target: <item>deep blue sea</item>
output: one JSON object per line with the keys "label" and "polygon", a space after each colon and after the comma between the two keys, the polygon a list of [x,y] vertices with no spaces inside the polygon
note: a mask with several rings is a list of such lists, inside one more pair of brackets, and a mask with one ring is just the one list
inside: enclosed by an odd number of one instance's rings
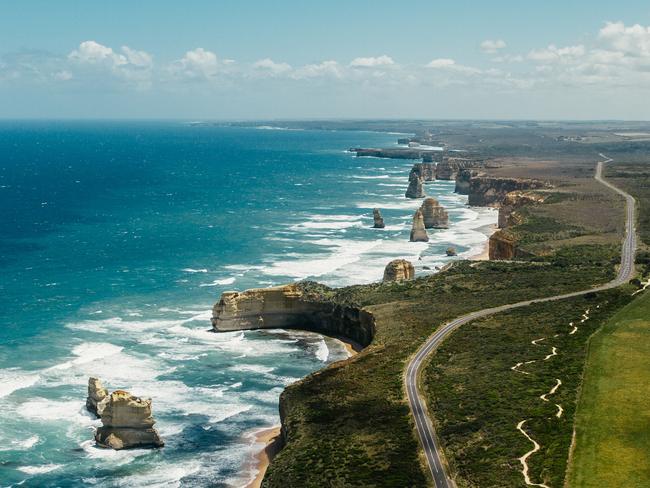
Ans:
{"label": "deep blue sea", "polygon": [[[497,221],[494,210],[467,208],[465,196],[453,194],[453,182],[430,182],[425,190],[450,210],[451,229],[430,232],[430,243],[408,243],[411,218],[420,201],[403,198],[412,161],[355,157],[346,151],[350,146],[393,146],[397,134],[195,126],[179,122],[5,122],[0,122],[0,486],[244,486],[254,475],[255,431],[278,424],[277,399],[285,385],[348,355],[337,340],[295,331],[257,331],[221,334],[209,333],[211,308],[224,290],[269,286],[309,278],[335,286],[378,281],[388,260],[401,257],[414,261],[418,274],[449,262],[444,250],[452,244],[463,258],[481,251],[487,226]],[[99,424],[84,409],[87,378],[97,375],[111,391],[119,388],[153,399],[154,417],[167,446],[160,450],[110,451],[94,447],[93,428]],[[387,227],[381,230],[372,229],[372,207],[381,207]]]}

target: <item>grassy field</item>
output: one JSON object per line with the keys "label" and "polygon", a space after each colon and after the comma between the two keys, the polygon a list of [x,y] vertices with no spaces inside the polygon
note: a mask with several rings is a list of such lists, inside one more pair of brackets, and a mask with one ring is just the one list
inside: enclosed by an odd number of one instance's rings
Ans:
{"label": "grassy field", "polygon": [[[531,482],[556,487],[563,485],[571,440],[576,402],[589,336],[628,300],[629,293],[615,290],[559,302],[539,304],[475,321],[462,327],[443,343],[426,370],[425,379],[440,438],[458,487],[508,487],[524,486],[520,457],[532,449],[532,444],[515,428],[520,421],[526,420],[525,431],[542,446],[528,460]],[[546,403],[539,397],[556,385],[557,378],[561,380],[561,385]],[[590,318],[581,324],[582,315],[588,308]],[[577,331],[572,334],[571,322],[578,325]],[[516,371],[512,369],[517,363],[524,363]]]}
{"label": "grassy field", "polygon": [[591,340],[589,357],[576,420],[576,437],[571,467],[568,478],[570,487],[650,487],[650,465],[648,461],[650,454],[650,396],[650,293],[646,292],[618,312]]}

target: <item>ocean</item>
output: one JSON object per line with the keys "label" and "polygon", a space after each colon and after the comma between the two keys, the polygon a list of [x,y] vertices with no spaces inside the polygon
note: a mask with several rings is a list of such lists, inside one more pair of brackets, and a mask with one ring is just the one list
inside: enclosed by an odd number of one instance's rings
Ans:
{"label": "ocean", "polygon": [[[395,145],[398,135],[368,132],[283,130],[271,128],[234,128],[171,122],[71,122],[1,121],[0,132],[0,486],[72,487],[77,486],[244,486],[255,474],[254,455],[263,447],[255,442],[255,431],[279,424],[278,397],[285,386],[347,355],[340,341],[300,331],[251,331],[221,334],[209,333],[211,309],[223,291],[270,286],[310,278],[334,287],[380,280],[386,263],[398,257],[413,261],[419,274],[480,252],[486,240],[486,226],[496,222],[495,210],[467,207],[467,197],[453,193],[455,182],[437,181],[426,185],[427,194],[435,197],[450,211],[450,229],[430,231],[430,243],[408,243],[412,214],[422,201],[403,198],[412,161],[356,157],[346,151],[352,146],[387,147]],[[110,451],[93,446],[93,428],[100,424],[84,410],[88,376],[98,376],[109,390],[122,389],[153,399],[153,412],[166,446],[159,450]],[[381,208],[387,228],[372,229],[372,208]],[[446,257],[448,246],[457,247],[459,257]]]}

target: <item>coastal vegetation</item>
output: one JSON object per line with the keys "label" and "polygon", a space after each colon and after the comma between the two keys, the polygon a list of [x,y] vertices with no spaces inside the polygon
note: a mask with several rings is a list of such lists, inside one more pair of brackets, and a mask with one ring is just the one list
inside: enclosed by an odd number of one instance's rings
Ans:
{"label": "coastal vegetation", "polygon": [[[521,222],[507,229],[519,243],[535,252],[515,262],[458,262],[442,273],[404,282],[366,285],[335,289],[314,285],[312,291],[336,303],[365,308],[374,315],[376,331],[373,343],[358,355],[312,375],[287,388],[281,398],[281,412],[287,443],[268,469],[262,486],[423,486],[431,483],[417,442],[403,387],[403,371],[408,359],[437,327],[462,314],[488,307],[588,288],[613,279],[620,255],[624,204],[592,180],[592,168],[582,164],[550,174],[560,183],[544,204],[526,207]],[[562,483],[570,446],[574,412],[589,336],[628,300],[631,291],[624,288],[550,304],[540,304],[467,324],[453,334],[433,357],[423,377],[427,397],[457,486],[517,486],[524,483],[519,459],[532,445],[517,429],[518,422],[528,418],[526,427],[544,448],[530,457],[530,479]],[[530,341],[562,333],[568,337],[563,353],[544,363],[534,374],[518,374],[509,368],[542,353]],[[555,402],[548,405],[538,398],[553,386],[553,378],[562,376],[563,387],[556,393],[564,411],[557,418]],[[588,307],[595,309],[584,327],[569,337],[570,323],[578,320]],[[593,209],[605,208],[597,220],[593,218]]]}

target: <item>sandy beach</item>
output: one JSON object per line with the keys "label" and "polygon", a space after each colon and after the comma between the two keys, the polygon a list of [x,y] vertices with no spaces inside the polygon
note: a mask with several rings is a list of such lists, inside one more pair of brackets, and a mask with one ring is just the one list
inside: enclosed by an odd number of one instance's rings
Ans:
{"label": "sandy beach", "polygon": [[256,454],[253,463],[257,471],[255,478],[244,487],[247,488],[260,488],[265,472],[274,456],[280,449],[281,445],[280,432],[281,428],[280,425],[261,430],[254,433],[256,444],[264,444],[264,448]]}
{"label": "sandy beach", "polygon": [[480,229],[480,231],[484,233],[487,237],[482,251],[475,255],[470,257],[469,259],[475,261],[480,261],[489,260],[489,239],[492,234],[498,230],[497,225],[495,224],[491,224]]}

